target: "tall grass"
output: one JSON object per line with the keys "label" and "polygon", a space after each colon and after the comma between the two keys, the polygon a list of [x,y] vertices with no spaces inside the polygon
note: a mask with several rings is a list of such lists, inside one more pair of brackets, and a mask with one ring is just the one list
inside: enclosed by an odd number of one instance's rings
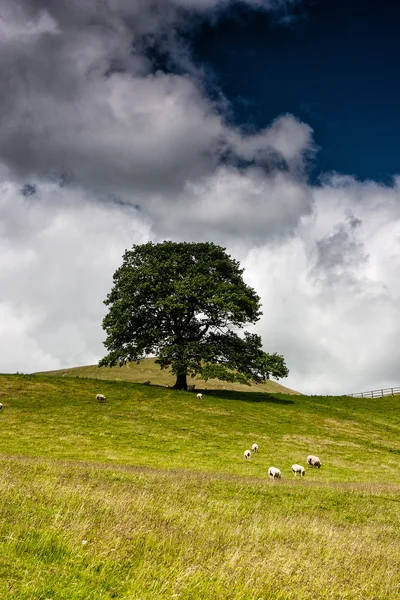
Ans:
{"label": "tall grass", "polygon": [[[356,399],[210,392],[199,402],[194,394],[131,384],[34,376],[0,376],[0,401],[5,405],[0,415],[1,464],[0,475],[0,598],[28,600],[167,599],[297,600],[334,598],[371,599],[400,598],[400,474],[398,470],[400,415],[396,397],[376,401]],[[322,469],[308,469],[305,479],[294,479],[289,469],[293,462],[305,463],[305,456],[311,451],[321,455]],[[282,469],[282,482],[270,482],[265,474],[271,464]],[[257,440],[261,451],[249,461],[243,460],[243,450]],[[107,404],[97,404],[94,395],[100,391],[108,397]]]}

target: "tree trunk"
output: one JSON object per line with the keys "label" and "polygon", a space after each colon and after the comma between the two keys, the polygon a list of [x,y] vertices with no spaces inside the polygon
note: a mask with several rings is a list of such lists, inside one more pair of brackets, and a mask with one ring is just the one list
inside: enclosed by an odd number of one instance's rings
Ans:
{"label": "tree trunk", "polygon": [[183,390],[187,390],[187,377],[186,373],[182,373],[184,374],[178,374],[177,377],[175,384],[174,383],[173,389]]}

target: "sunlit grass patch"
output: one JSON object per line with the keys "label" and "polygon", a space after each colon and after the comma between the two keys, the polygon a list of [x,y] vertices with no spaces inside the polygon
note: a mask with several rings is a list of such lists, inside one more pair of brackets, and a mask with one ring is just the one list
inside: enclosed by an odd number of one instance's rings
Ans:
{"label": "sunlit grass patch", "polygon": [[[346,398],[291,396],[230,391],[208,392],[200,402],[195,394],[124,382],[38,376],[0,376],[1,401],[4,407],[0,414],[1,465],[0,474],[0,598],[30,600],[145,599],[163,598],[245,600],[340,598],[400,598],[400,475],[398,467],[400,412],[396,399],[369,400]],[[322,469],[308,469],[305,456],[312,452],[321,456]],[[268,481],[267,468],[272,465],[282,469],[283,481]],[[296,461],[308,470],[304,479],[294,478],[289,467]],[[242,452],[256,441],[260,451],[245,462]],[[94,398],[99,391],[107,396],[107,403],[99,404]]]}

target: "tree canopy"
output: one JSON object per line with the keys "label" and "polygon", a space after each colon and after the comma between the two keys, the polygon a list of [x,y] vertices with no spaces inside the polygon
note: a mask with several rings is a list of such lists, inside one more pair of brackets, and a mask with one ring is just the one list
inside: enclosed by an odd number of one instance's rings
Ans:
{"label": "tree canopy", "polygon": [[132,361],[138,361],[153,354],[161,368],[170,368],[177,378],[174,388],[183,389],[187,388],[187,375],[198,376],[203,379],[216,378],[227,381],[244,383],[259,382],[272,376],[277,379],[289,375],[282,355],[264,353],[261,338],[257,334],[241,331],[246,324],[254,324],[260,317],[260,297],[244,281],[239,263],[228,255],[223,248],[213,243],[166,242],[155,244],[151,242],[133,247],[124,253],[122,266],[114,273],[112,289],[104,303],[110,308],[102,323],[107,335],[105,346],[109,353],[99,362],[100,366],[122,364]]}

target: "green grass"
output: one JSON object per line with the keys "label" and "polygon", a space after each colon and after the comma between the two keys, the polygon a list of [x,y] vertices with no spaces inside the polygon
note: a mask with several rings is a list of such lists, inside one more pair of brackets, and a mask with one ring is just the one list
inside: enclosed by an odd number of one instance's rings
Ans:
{"label": "green grass", "polygon": [[[5,405],[0,414],[1,469],[0,474],[0,598],[24,600],[170,599],[295,600],[340,598],[369,599],[400,598],[400,417],[399,398],[363,399],[209,390],[199,402],[195,394],[130,383],[50,376],[4,375],[0,377],[0,401]],[[306,466],[306,456],[311,452],[321,456],[322,469],[308,469],[305,479],[293,478],[289,467],[296,461]],[[272,465],[282,469],[283,481],[269,482],[266,469]],[[254,442],[259,443],[260,453],[245,462],[242,452]],[[108,396],[105,404],[96,403],[95,395],[100,392]]]}
{"label": "green grass", "polygon": [[[46,372],[45,374],[58,376],[71,377],[81,377],[106,380],[119,381],[127,381],[135,383],[143,383],[150,380],[152,384],[172,387],[176,379],[168,369],[161,370],[153,358],[143,359],[140,363],[129,363],[121,367],[99,367],[95,365],[72,368]],[[209,390],[254,391],[266,393],[282,393],[297,394],[299,393],[280,384],[277,381],[269,380],[259,384],[252,384],[249,386],[241,384],[225,382],[214,379],[207,381],[188,377],[188,383],[196,386],[196,391]]]}

